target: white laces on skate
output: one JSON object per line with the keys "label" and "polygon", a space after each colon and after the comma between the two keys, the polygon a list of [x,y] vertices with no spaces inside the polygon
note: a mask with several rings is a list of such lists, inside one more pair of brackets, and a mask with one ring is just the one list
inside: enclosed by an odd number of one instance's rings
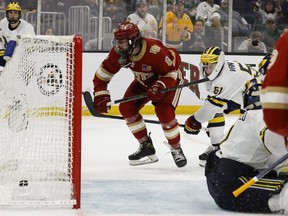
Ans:
{"label": "white laces on skate", "polygon": [[140,153],[143,147],[143,144],[140,144],[139,148],[131,155],[136,155]]}
{"label": "white laces on skate", "polygon": [[168,142],[164,141],[164,144],[171,150],[165,154],[167,154],[172,153],[180,158],[181,155],[182,157],[180,148],[178,149],[176,149],[172,148],[172,147]]}
{"label": "white laces on skate", "polygon": [[185,160],[185,158],[182,153],[180,149],[175,149],[171,150],[171,151],[174,156],[176,162],[183,160]]}
{"label": "white laces on skate", "polygon": [[168,142],[164,141],[164,144],[171,150],[165,154],[170,153],[171,153],[174,161],[179,168],[183,168],[186,165],[187,161],[183,153],[181,148],[180,147],[177,149],[172,148],[172,147]]}

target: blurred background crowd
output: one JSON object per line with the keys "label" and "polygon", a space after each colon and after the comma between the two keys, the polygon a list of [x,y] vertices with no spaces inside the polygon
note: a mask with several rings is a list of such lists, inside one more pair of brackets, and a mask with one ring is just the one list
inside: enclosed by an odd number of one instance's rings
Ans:
{"label": "blurred background crowd", "polygon": [[[84,51],[109,51],[112,46],[113,32],[116,27],[122,22],[126,20],[137,24],[143,36],[156,38],[160,40],[167,46],[176,48],[181,53],[200,53],[207,47],[214,45],[221,47],[224,51],[234,53],[264,53],[271,52],[275,42],[280,36],[285,28],[288,28],[288,0],[204,0],[206,1],[197,0],[103,0],[19,0],[22,10],[21,18],[31,23],[35,28],[36,34],[61,35],[81,34],[83,38],[83,47]],[[0,15],[2,19],[6,16],[5,9],[6,5],[13,1],[0,0]]]}

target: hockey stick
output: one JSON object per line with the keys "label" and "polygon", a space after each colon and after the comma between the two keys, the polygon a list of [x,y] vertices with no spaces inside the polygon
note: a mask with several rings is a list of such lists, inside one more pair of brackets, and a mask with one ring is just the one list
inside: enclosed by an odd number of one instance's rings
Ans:
{"label": "hockey stick", "polygon": [[[121,116],[117,116],[104,114],[99,113],[95,110],[91,94],[87,91],[83,92],[82,93],[84,100],[89,111],[92,115],[92,116],[97,117],[107,118],[123,120],[125,119]],[[144,122],[154,124],[160,124],[160,122],[156,120],[152,120],[144,119]],[[208,128],[203,127],[199,130],[204,131],[208,131]],[[184,128],[185,126],[185,124],[178,124],[179,126]]]}
{"label": "hockey stick", "polygon": [[[171,91],[181,88],[187,87],[189,86],[198,84],[209,81],[209,79],[207,77],[202,79],[193,81],[179,85],[164,89],[163,89],[159,92],[164,93]],[[133,96],[125,98],[119,99],[109,103],[109,105],[111,105],[121,103],[127,102],[144,98],[148,97],[147,96],[147,94],[145,93],[142,94]]]}
{"label": "hockey stick", "polygon": [[243,192],[255,183],[261,178],[271,171],[272,170],[278,165],[285,161],[287,158],[288,160],[288,153],[287,153],[275,162],[272,164],[266,169],[261,172],[257,175],[255,176],[247,182],[240,187],[234,191],[233,190],[233,194],[236,198],[237,197]]}
{"label": "hockey stick", "polygon": [[[83,97],[87,107],[92,116],[97,117],[107,118],[123,120],[125,119],[121,116],[117,116],[104,114],[99,113],[95,110],[91,94],[87,91],[83,92],[82,93]],[[144,122],[154,124],[160,124],[160,122],[156,120],[152,120],[144,119]],[[203,127],[199,130],[204,131],[208,131],[208,128]],[[179,126],[184,128],[185,126],[185,124],[178,124]]]}
{"label": "hockey stick", "polygon": [[[125,119],[121,116],[108,115],[99,113],[95,110],[91,94],[87,91],[83,92],[82,92],[84,99],[84,100],[86,104],[88,109],[92,115],[92,116],[97,117],[107,118],[123,120]],[[158,124],[160,124],[160,122],[155,120],[149,120],[145,119],[143,120],[147,123]],[[183,127],[186,125],[180,124],[179,125],[179,126]]]}

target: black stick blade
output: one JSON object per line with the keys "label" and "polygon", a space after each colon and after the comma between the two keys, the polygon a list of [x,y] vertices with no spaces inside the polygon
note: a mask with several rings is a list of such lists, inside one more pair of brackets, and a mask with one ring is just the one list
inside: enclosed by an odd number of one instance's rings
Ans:
{"label": "black stick blade", "polygon": [[94,107],[93,100],[91,95],[90,92],[86,91],[84,92],[82,92],[82,94],[84,98],[85,103],[89,111],[93,116],[97,117],[102,114],[99,113],[97,112],[96,111]]}
{"label": "black stick blade", "polygon": [[84,100],[88,109],[92,116],[96,117],[109,118],[114,119],[118,119],[123,120],[124,118],[120,116],[115,116],[107,115],[99,113],[95,110],[93,100],[91,95],[90,92],[86,91],[84,92],[82,92],[82,94],[84,98]]}

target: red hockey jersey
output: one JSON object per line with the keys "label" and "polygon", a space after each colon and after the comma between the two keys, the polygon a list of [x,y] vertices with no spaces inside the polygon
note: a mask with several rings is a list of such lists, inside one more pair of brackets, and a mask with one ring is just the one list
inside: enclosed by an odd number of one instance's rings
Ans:
{"label": "red hockey jersey", "polygon": [[269,129],[279,134],[284,136],[288,136],[288,31],[279,38],[275,45],[264,82],[262,87],[261,96],[261,100],[263,108],[264,115],[264,119]]}
{"label": "red hockey jersey", "polygon": [[141,42],[142,46],[140,53],[137,55],[132,55],[130,56],[126,65],[121,65],[119,61],[121,57],[120,55],[116,53],[114,48],[111,49],[109,54],[107,58],[103,61],[101,65],[97,70],[94,77],[94,92],[105,90],[107,89],[107,85],[115,74],[123,67],[130,68],[134,75],[135,79],[148,89],[156,80],[160,79],[164,83],[166,88],[173,87],[176,83],[177,79],[182,79],[184,75],[180,72],[179,68],[181,61],[180,55],[178,53],[175,49],[165,47],[159,40],[155,39],[147,38],[143,38]]}

